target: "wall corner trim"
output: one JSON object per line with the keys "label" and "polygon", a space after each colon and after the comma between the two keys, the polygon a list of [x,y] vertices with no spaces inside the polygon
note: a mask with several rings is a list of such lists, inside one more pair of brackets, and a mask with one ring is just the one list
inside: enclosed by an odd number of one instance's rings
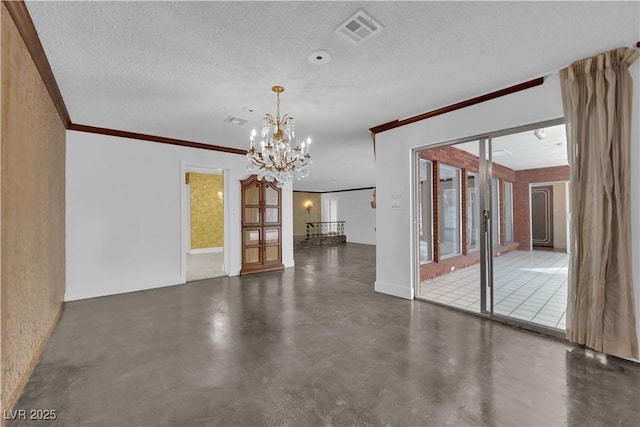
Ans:
{"label": "wall corner trim", "polygon": [[7,411],[12,409],[16,403],[35,367],[50,337],[58,323],[64,309],[64,302],[61,302],[59,309],[40,343],[33,354],[32,358],[27,368],[23,373],[16,387],[12,392],[7,401],[8,402],[3,402],[3,409]]}
{"label": "wall corner trim", "polygon": [[34,25],[24,1],[20,0],[3,0],[3,3],[7,8],[31,56],[64,125],[68,128],[71,123],[71,119],[58,86]]}
{"label": "wall corner trim", "polygon": [[413,289],[405,287],[387,283],[379,281],[375,281],[375,291],[381,293],[405,299],[414,300]]}

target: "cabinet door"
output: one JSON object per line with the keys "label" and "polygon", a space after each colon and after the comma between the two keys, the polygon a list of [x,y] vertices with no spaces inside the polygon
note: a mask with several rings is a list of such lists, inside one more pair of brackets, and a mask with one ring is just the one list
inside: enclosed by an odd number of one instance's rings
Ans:
{"label": "cabinet door", "polygon": [[280,191],[271,184],[265,184],[264,201],[264,226],[272,225],[280,224]]}
{"label": "cabinet door", "polygon": [[245,266],[258,265],[263,263],[262,248],[262,228],[248,228],[243,230],[243,265]]}
{"label": "cabinet door", "polygon": [[264,227],[264,264],[273,263],[280,263],[281,257],[281,249],[280,228],[272,227],[274,228]]}
{"label": "cabinet door", "polygon": [[248,186],[243,189],[243,207],[242,220],[243,226],[256,226],[261,225],[260,198],[261,189],[259,182]]}

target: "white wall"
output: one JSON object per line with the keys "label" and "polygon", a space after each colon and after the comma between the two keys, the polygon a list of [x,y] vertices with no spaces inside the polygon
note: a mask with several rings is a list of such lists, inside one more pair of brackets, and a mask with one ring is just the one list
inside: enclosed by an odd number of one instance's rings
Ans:
{"label": "white wall", "polygon": [[375,245],[376,241],[375,235],[376,221],[375,209],[371,208],[370,203],[373,198],[373,189],[368,190],[344,191],[343,192],[325,193],[321,194],[321,198],[323,209],[323,221],[325,221],[325,207],[328,200],[335,200],[337,203],[337,219],[346,221],[345,226],[345,232],[348,242]]}
{"label": "white wall", "polygon": [[[412,148],[421,147],[441,142],[562,117],[563,113],[558,74],[556,73],[546,78],[543,85],[477,105],[392,130],[376,135],[376,167],[377,207],[376,211],[377,241],[376,291],[409,299],[414,298],[412,260],[414,256],[412,245],[413,231],[411,222],[412,174]],[[632,226],[632,251],[637,329],[640,337],[640,133],[640,61],[636,61],[630,69],[634,81],[632,127],[631,181]],[[399,209],[392,209],[392,205],[399,205]]]}
{"label": "white wall", "polygon": [[412,265],[413,249],[412,244],[411,201],[413,197],[411,176],[413,164],[411,149],[442,142],[551,119],[563,117],[558,75],[546,79],[543,85],[470,107],[381,133],[376,136],[376,176],[377,198],[376,220],[377,226],[377,262],[375,287],[377,291],[409,299],[414,297],[412,282],[413,270]]}
{"label": "white wall", "polygon": [[[229,275],[238,275],[241,267],[240,180],[248,177],[244,156],[239,155],[73,131],[67,131],[66,175],[66,266],[67,283],[65,301],[141,290],[183,283],[181,272],[181,186],[185,185],[181,172],[181,164],[188,163],[227,170],[229,186],[225,199],[230,219],[225,225],[229,231]],[[283,261],[286,267],[293,266],[292,188],[290,183],[283,188]]]}

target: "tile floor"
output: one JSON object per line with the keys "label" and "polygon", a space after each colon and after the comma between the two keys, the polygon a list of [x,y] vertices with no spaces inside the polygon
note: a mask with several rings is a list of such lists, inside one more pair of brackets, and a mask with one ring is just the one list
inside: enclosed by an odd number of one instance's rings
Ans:
{"label": "tile floor", "polygon": [[[503,255],[494,259],[494,313],[561,330],[565,330],[567,289],[568,262],[569,256],[565,253],[542,251],[515,251]],[[419,296],[428,300],[475,312],[480,312],[480,266],[479,264],[420,283]]]}

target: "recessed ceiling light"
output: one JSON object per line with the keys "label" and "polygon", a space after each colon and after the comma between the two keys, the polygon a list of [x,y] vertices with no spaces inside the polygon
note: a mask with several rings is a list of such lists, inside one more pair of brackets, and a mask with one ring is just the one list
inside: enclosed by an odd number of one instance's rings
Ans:
{"label": "recessed ceiling light", "polygon": [[309,62],[315,65],[323,65],[331,61],[332,56],[327,50],[319,49],[320,50],[315,50],[308,54],[308,60]]}

